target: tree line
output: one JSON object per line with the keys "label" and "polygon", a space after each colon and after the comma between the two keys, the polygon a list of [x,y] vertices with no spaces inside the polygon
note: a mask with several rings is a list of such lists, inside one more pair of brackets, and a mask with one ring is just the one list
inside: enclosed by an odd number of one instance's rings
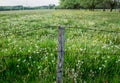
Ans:
{"label": "tree line", "polygon": [[54,4],[50,4],[47,6],[42,6],[30,7],[26,7],[21,5],[13,6],[0,6],[0,11],[4,11],[17,10],[30,10],[43,9],[54,9],[55,7],[55,5]]}
{"label": "tree line", "polygon": [[81,9],[81,8],[93,10],[94,12],[94,9],[97,9],[95,8],[99,9],[103,9],[104,12],[106,9],[110,9],[111,13],[112,12],[114,8],[119,9],[119,11],[120,11],[119,7],[120,9],[120,0],[60,0],[60,8],[67,9]]}

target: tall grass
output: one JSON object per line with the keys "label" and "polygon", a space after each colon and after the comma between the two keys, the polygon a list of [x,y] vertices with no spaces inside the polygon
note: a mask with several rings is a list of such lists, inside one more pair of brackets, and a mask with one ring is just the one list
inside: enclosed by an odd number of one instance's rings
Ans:
{"label": "tall grass", "polygon": [[[54,25],[56,26],[61,25],[66,26],[65,33],[65,56],[63,78],[63,82],[66,83],[70,82],[71,83],[119,83],[120,73],[120,33],[112,33],[90,30],[86,30],[90,28],[100,30],[116,31],[120,31],[120,19],[119,21],[120,16],[118,12],[103,12],[99,11],[91,12],[92,11],[65,10],[37,11],[18,11],[0,12],[0,83],[12,83],[10,82],[17,83],[52,83],[56,81],[56,75],[57,53],[57,34],[58,32],[57,27],[49,27]],[[67,26],[72,26],[75,28],[67,28]],[[76,28],[78,25],[83,29]]]}

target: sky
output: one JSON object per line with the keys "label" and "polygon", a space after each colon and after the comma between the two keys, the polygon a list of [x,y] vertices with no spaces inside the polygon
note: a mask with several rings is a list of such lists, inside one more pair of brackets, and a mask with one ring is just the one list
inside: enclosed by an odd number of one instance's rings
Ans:
{"label": "sky", "polygon": [[59,0],[0,0],[0,6],[13,6],[17,5],[30,6],[42,6],[52,4],[58,5],[59,4]]}

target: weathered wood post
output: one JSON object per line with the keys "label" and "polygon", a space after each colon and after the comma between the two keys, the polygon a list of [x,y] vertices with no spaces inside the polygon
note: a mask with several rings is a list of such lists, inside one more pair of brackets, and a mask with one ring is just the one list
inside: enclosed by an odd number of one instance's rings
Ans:
{"label": "weathered wood post", "polygon": [[64,47],[65,41],[64,34],[65,28],[60,26],[58,28],[58,58],[57,71],[57,78],[56,82],[58,83],[62,83],[63,81],[62,76],[63,70],[64,56]]}

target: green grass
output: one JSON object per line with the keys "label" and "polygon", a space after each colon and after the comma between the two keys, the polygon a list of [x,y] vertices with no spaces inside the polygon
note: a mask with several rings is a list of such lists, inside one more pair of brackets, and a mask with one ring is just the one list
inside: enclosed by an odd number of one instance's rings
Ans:
{"label": "green grass", "polygon": [[[50,27],[50,25],[58,26],[59,25],[66,26],[65,33],[65,56],[63,76],[63,82],[66,83],[85,83],[83,82],[92,83],[119,83],[120,73],[120,33],[113,33],[90,30],[86,29],[92,29],[112,31],[120,31],[120,17],[119,12],[107,12],[97,11],[91,12],[93,11],[75,10],[38,10],[36,11],[12,11],[0,12],[0,83],[52,83],[56,81],[56,76],[57,54],[57,43],[58,31],[57,27]],[[73,26],[75,28],[66,28],[69,26]],[[77,28],[79,26],[84,29]]]}

